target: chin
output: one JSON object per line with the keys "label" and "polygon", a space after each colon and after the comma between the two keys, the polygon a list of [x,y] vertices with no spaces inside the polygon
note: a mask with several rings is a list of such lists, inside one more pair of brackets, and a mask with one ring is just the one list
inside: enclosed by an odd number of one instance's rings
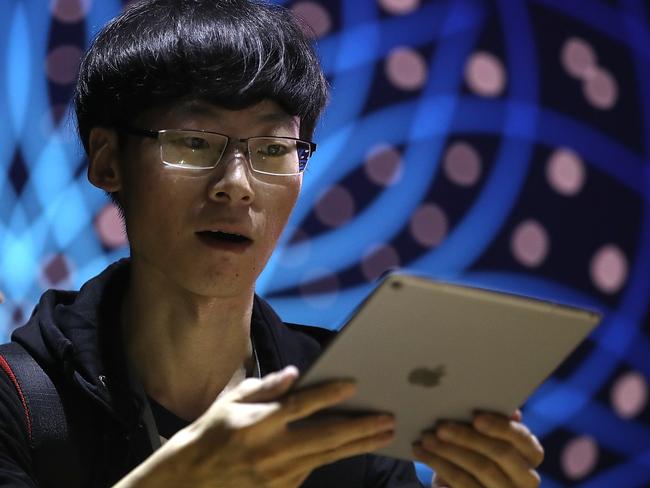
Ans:
{"label": "chin", "polygon": [[235,270],[221,268],[216,270],[212,270],[208,267],[203,267],[198,273],[193,273],[184,280],[186,289],[192,293],[207,298],[212,297],[216,298],[221,297],[223,298],[240,296],[244,294],[250,294],[254,289],[256,277],[251,274]]}

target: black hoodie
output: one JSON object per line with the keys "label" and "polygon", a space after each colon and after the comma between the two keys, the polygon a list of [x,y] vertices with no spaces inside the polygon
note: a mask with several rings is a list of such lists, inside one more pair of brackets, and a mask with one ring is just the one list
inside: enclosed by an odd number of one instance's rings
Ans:
{"label": "black hoodie", "polygon": [[[129,278],[129,261],[123,260],[111,266],[76,292],[50,290],[44,293],[27,324],[13,331],[11,339],[24,347],[49,375],[60,394],[68,422],[70,445],[59,450],[61,459],[53,459],[49,466],[37,471],[32,460],[24,410],[14,385],[6,374],[0,374],[0,486],[33,487],[60,486],[46,473],[47,468],[66,473],[66,488],[111,486],[148,457],[153,451],[143,418],[145,406],[129,378],[120,332],[118,311]],[[333,333],[325,329],[283,323],[267,303],[256,295],[254,302],[251,330],[263,376],[292,363],[302,371],[313,361]],[[302,486],[306,488],[422,487],[416,477],[412,464],[372,455],[363,455],[344,460],[316,469]]]}

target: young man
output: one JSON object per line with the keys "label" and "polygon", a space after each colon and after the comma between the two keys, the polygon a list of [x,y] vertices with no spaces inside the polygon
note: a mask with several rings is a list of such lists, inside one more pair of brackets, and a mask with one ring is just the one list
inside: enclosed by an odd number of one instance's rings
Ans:
{"label": "young man", "polygon": [[[327,85],[317,60],[297,21],[283,8],[240,0],[152,0],[134,4],[101,31],[82,63],[75,101],[80,135],[89,157],[89,182],[111,194],[123,210],[130,246],[130,259],[115,264],[76,292],[46,291],[29,323],[12,334],[52,377],[66,408],[73,456],[61,464],[69,486],[170,487],[420,487],[411,464],[369,454],[392,440],[393,418],[382,414],[349,419],[313,416],[354,394],[354,385],[342,381],[287,395],[298,374],[315,358],[331,334],[320,329],[283,324],[267,303],[255,295],[255,282],[273,250],[299,194],[305,166],[315,147],[310,138],[327,97]],[[540,482],[534,468],[541,462],[542,448],[517,418],[482,415],[473,426],[449,425],[437,435],[427,433],[415,449],[415,456],[430,465],[454,487],[533,487]],[[3,374],[0,411],[0,486],[49,486],[33,461],[21,401],[11,380]]]}

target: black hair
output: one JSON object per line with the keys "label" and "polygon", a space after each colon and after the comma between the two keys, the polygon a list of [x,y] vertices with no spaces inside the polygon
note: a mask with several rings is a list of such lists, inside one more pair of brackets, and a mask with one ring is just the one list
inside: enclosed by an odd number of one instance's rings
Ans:
{"label": "black hair", "polygon": [[144,0],[131,5],[100,31],[82,61],[74,98],[79,135],[87,152],[90,129],[97,126],[119,128],[127,125],[146,110],[185,99],[199,99],[230,109],[242,109],[265,99],[275,100],[288,114],[300,116],[300,138],[311,140],[317,120],[327,101],[328,85],[317,57],[300,21],[287,8],[254,0]]}

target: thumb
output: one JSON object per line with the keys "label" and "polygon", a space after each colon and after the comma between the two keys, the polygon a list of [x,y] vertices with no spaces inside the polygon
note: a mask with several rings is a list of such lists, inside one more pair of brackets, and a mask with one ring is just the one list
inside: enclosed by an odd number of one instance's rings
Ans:
{"label": "thumb", "polygon": [[522,413],[520,409],[518,409],[511,415],[510,419],[515,421],[516,422],[521,422],[522,418]]}
{"label": "thumb", "polygon": [[253,388],[248,391],[244,392],[239,401],[251,403],[260,402],[265,402],[277,399],[286,393],[295,382],[299,375],[298,369],[294,366],[290,365],[279,371],[264,376]]}

